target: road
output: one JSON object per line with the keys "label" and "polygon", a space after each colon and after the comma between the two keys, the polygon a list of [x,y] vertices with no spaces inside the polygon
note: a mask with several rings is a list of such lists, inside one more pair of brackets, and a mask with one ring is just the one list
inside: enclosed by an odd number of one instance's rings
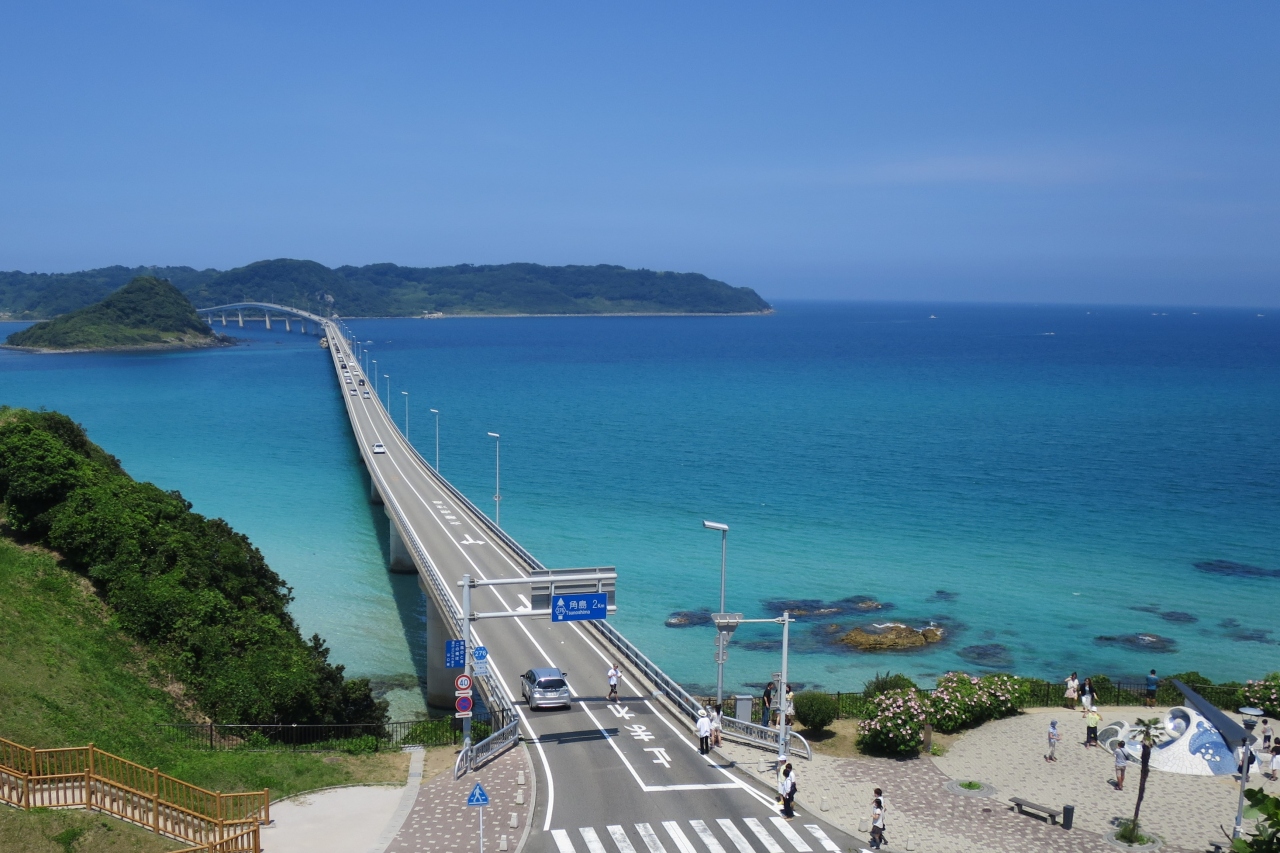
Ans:
{"label": "road", "polygon": [[[789,824],[780,818],[771,793],[711,756],[700,756],[689,722],[668,710],[649,684],[626,666],[617,703],[606,702],[611,647],[589,630],[572,623],[555,623],[543,617],[490,619],[473,623],[476,642],[490,649],[490,666],[521,718],[522,732],[533,753],[539,788],[529,849],[605,853],[834,853],[855,846],[854,840],[808,813]],[[350,416],[353,434],[368,465],[377,470],[414,534],[461,609],[458,582],[466,572],[478,579],[529,577],[531,567],[503,543],[493,539],[471,509],[456,500],[431,469],[412,452],[369,386],[361,387],[359,364],[346,359],[354,382],[345,384],[336,350],[330,348],[336,379]],[[553,666],[567,672],[574,703],[570,709],[531,711],[521,699],[519,677],[527,668]],[[511,585],[473,589],[473,612],[529,610],[528,587]],[[329,340],[347,345],[335,327],[328,323]],[[384,455],[371,452],[375,442],[386,446]]]}

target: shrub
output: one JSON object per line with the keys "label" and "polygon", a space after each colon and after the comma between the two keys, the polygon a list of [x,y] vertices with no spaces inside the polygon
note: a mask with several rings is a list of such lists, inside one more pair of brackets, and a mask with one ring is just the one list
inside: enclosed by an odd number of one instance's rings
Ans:
{"label": "shrub", "polygon": [[1280,672],[1275,672],[1260,680],[1247,682],[1240,691],[1245,702],[1252,706],[1263,710],[1266,715],[1272,717],[1280,716]]}
{"label": "shrub", "polygon": [[828,694],[816,691],[806,691],[794,696],[795,717],[804,727],[817,731],[825,729],[837,717],[838,709],[835,698]]}
{"label": "shrub", "polygon": [[877,672],[874,678],[864,683],[863,698],[869,699],[877,695],[892,691],[905,690],[916,690],[917,686],[910,678],[903,674],[894,674],[887,672],[882,676]]}
{"label": "shrub", "polygon": [[917,753],[923,744],[923,727],[926,720],[926,710],[915,689],[885,691],[877,695],[871,701],[874,713],[862,722],[858,739],[858,747],[867,752],[889,755],[908,755]]}
{"label": "shrub", "polygon": [[347,754],[356,755],[371,754],[378,751],[378,739],[373,735],[368,734],[353,738],[347,739],[342,742],[341,750]]}
{"label": "shrub", "polygon": [[1032,685],[1028,680],[1001,673],[985,675],[981,679],[981,688],[986,695],[988,719],[998,719],[1014,715],[1030,703]]}
{"label": "shrub", "polygon": [[939,678],[936,689],[928,700],[928,719],[937,731],[948,733],[954,732],[983,720],[986,716],[986,700],[979,688],[980,681],[961,672],[949,672]]}

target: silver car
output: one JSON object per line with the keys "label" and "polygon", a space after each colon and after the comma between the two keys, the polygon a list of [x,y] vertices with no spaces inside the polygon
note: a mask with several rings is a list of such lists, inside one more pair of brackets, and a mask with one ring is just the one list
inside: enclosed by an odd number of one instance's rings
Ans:
{"label": "silver car", "polygon": [[531,711],[546,707],[571,707],[570,691],[566,681],[567,674],[555,668],[535,668],[527,671],[521,678],[521,691]]}

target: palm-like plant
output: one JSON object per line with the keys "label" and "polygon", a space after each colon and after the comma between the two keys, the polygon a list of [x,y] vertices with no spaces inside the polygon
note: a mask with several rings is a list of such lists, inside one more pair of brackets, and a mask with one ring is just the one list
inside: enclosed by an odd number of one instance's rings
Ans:
{"label": "palm-like plant", "polygon": [[1145,788],[1149,773],[1151,750],[1157,742],[1157,730],[1161,724],[1160,718],[1136,719],[1134,726],[1129,732],[1136,734],[1141,744],[1141,760],[1138,792],[1133,817],[1129,829],[1131,840],[1136,840],[1139,830],[1139,818],[1141,806],[1145,795]]}

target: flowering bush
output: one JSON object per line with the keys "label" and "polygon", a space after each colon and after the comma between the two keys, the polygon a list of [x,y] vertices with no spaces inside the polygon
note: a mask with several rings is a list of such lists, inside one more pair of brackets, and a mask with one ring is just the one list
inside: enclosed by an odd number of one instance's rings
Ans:
{"label": "flowering bush", "polygon": [[950,672],[939,678],[936,689],[928,700],[929,721],[938,732],[951,733],[986,718],[986,695],[980,688],[980,680],[961,672]]}
{"label": "flowering bush", "polygon": [[918,752],[923,742],[923,729],[927,715],[926,708],[916,691],[903,689],[886,692],[873,697],[871,701],[872,711],[861,723],[858,744],[859,748],[868,752],[893,755],[913,754]]}
{"label": "flowering bush", "polygon": [[1249,680],[1242,689],[1242,695],[1245,701],[1249,705],[1263,710],[1266,715],[1274,717],[1280,715],[1280,672],[1270,673],[1265,679],[1255,681]]}
{"label": "flowering bush", "polygon": [[988,719],[998,719],[1014,715],[1029,703],[1031,696],[1031,684],[1028,680],[1005,674],[992,674],[981,677],[981,689],[986,693]]}

